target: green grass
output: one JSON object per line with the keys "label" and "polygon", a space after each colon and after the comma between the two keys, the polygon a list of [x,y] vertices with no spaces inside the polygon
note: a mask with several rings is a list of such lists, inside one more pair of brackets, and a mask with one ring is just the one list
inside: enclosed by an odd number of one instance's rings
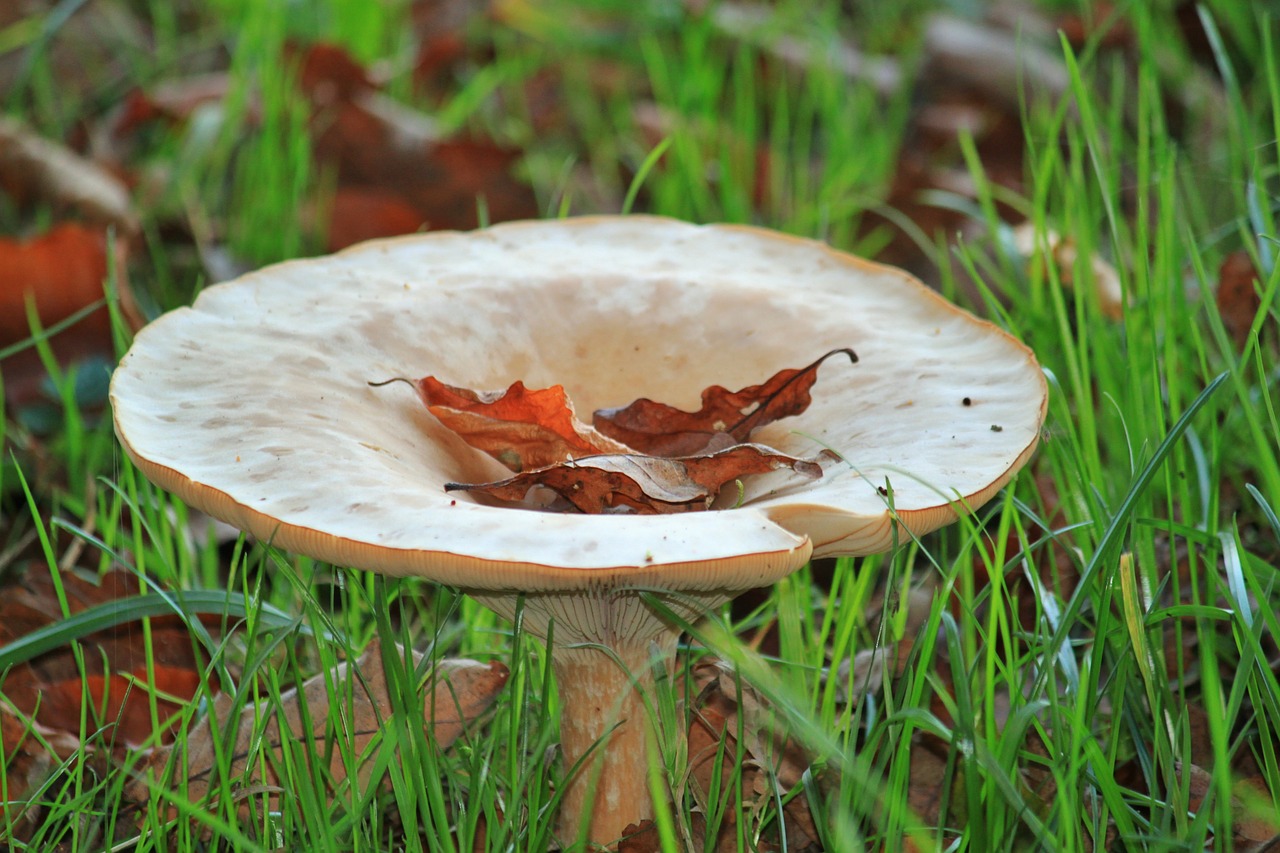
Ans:
{"label": "green grass", "polygon": [[[978,197],[932,197],[966,212],[964,237],[950,242],[920,233],[942,292],[993,318],[1037,351],[1053,392],[1042,446],[1032,466],[978,515],[889,553],[798,571],[736,625],[726,612],[690,628],[685,663],[712,654],[733,662],[815,760],[803,783],[825,850],[946,850],[1225,849],[1244,813],[1235,770],[1247,756],[1274,797],[1280,790],[1280,622],[1276,610],[1280,533],[1280,419],[1277,415],[1277,187],[1280,183],[1280,45],[1263,6],[1223,2],[1203,7],[1217,72],[1197,67],[1163,4],[1118,4],[1135,44],[1132,68],[1096,43],[1060,46],[1071,80],[1062,101],[1023,104],[1024,186],[1019,194],[992,183],[978,141],[961,136],[954,147]],[[8,582],[24,568],[62,578],[69,548],[83,571],[122,565],[146,583],[142,598],[73,620],[0,651],[0,667],[23,660],[47,642],[74,643],[102,620],[181,614],[232,711],[257,702],[264,723],[289,687],[361,650],[375,635],[442,655],[501,659],[512,676],[486,723],[444,754],[422,733],[416,674],[391,661],[396,713],[374,749],[379,782],[329,785],[300,742],[286,752],[290,796],[277,809],[262,790],[237,798],[235,777],[217,773],[209,800],[190,800],[179,777],[158,779],[137,811],[120,810],[128,769],[103,764],[104,721],[84,712],[80,748],[27,796],[44,814],[13,849],[476,850],[546,851],[556,824],[555,691],[543,645],[452,590],[337,568],[244,542],[219,546],[185,507],[141,478],[114,442],[108,418],[85,404],[75,371],[52,371],[58,426],[44,436],[7,410],[0,476],[0,552],[34,557],[0,566]],[[754,222],[874,255],[892,236],[880,219],[914,108],[911,86],[885,97],[817,62],[803,69],[766,62],[764,45],[780,33],[822,44],[840,33],[882,50],[902,50],[904,75],[914,75],[924,3],[850,20],[839,3],[780,2],[760,39],[736,39],[670,5],[598,1],[561,14],[516,10],[471,34],[494,54],[490,66],[465,68],[456,94],[439,108],[447,126],[494,133],[527,149],[526,167],[547,215],[589,213],[594,199],[697,221]],[[156,29],[156,57],[129,56],[126,75],[143,84],[177,76],[187,44],[223,48],[234,82],[220,114],[151,139],[138,157],[173,169],[167,192],[142,211],[149,251],[131,265],[133,287],[152,313],[186,303],[202,281],[197,263],[161,227],[177,208],[199,211],[239,259],[253,265],[315,250],[297,212],[322,203],[328,180],[308,158],[309,135],[282,51],[286,38],[341,37],[359,58],[391,57],[405,98],[407,4],[319,3],[313,15],[286,16],[278,5],[226,0],[180,20],[165,3],[134,4]],[[753,850],[779,834],[778,813],[794,792],[776,789],[755,800],[737,775],[699,807],[708,828],[696,831],[676,705],[685,669],[653,696],[661,761],[651,769],[652,790],[686,792],[657,815],[663,850],[702,849],[719,826],[731,826],[737,849]],[[55,137],[111,102],[124,87],[118,70],[90,90],[61,95],[53,60],[37,52],[4,105]],[[1261,308],[1242,352],[1233,343],[1212,297],[1223,256],[1242,247],[1262,269]],[[1073,239],[1080,253],[1072,269],[1026,261],[1010,252],[1004,208]],[[836,676],[841,662],[873,653],[907,656],[899,674],[864,696]],[[543,72],[561,82],[565,123],[538,135],[523,83]],[[1106,316],[1093,290],[1092,256],[1111,259],[1128,300],[1120,320]],[[0,46],[55,43],[65,22],[55,13],[0,32]],[[658,147],[637,127],[636,103],[649,99],[665,119]],[[932,779],[918,777],[924,734],[946,745]],[[778,654],[764,658],[742,640],[776,623]],[[1195,102],[1191,80],[1217,73],[1222,102]],[[10,802],[0,819],[0,838],[10,834],[23,805]],[[929,783],[937,798],[926,821],[913,795]],[[101,671],[95,650],[77,645],[84,674]],[[176,724],[179,734],[212,703],[207,696]],[[569,176],[583,170],[599,192],[585,194]],[[222,623],[211,633],[194,616],[212,611]],[[604,62],[624,82],[600,83]],[[251,102],[262,119],[245,131]],[[355,761],[340,736],[331,746]]]}

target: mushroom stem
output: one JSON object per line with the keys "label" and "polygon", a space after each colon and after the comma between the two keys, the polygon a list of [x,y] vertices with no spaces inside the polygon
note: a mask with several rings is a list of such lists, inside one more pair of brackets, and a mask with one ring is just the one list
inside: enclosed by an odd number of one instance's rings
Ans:
{"label": "mushroom stem", "polygon": [[567,777],[560,814],[560,834],[564,842],[584,839],[596,844],[616,843],[628,825],[652,817],[652,804],[648,781],[650,753],[647,744],[650,720],[643,697],[653,695],[655,660],[670,673],[678,634],[671,632],[650,641],[607,649],[589,646],[555,647],[552,653],[561,708],[561,748]]}
{"label": "mushroom stem", "polygon": [[[612,583],[596,583],[582,589],[515,596],[474,589],[468,591],[476,600],[508,619],[516,620],[535,637],[553,638],[550,645],[561,709],[561,745],[566,775],[558,829],[567,849],[581,850],[581,840],[600,847],[617,843],[628,825],[652,817],[652,801],[648,785],[649,751],[646,737],[650,719],[643,698],[653,695],[655,667],[662,666],[671,675],[681,623],[695,621],[732,597],[727,589],[718,588],[662,594],[664,615],[649,607],[636,590],[659,586],[654,578],[637,577],[632,588]],[[791,571],[808,559],[808,547],[785,553],[786,564]]]}

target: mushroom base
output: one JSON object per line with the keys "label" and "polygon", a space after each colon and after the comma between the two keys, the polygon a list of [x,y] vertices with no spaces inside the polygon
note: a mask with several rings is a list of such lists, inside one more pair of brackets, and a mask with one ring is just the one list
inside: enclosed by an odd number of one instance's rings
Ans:
{"label": "mushroom base", "polygon": [[[561,746],[566,778],[559,820],[559,833],[566,849],[582,849],[581,840],[594,845],[614,845],[627,826],[652,817],[652,802],[648,782],[649,763],[648,732],[650,716],[644,701],[653,697],[655,666],[671,674],[680,629],[646,605],[635,590],[605,584],[573,592],[529,594],[523,597],[522,625],[531,633],[544,639],[552,635],[551,651],[561,708]],[[693,622],[732,596],[722,589],[683,593],[657,593],[678,619]],[[475,599],[508,619],[515,619],[518,597],[496,595],[490,591],[467,590]]]}
{"label": "mushroom base", "polygon": [[629,825],[648,819],[653,813],[649,782],[650,743],[651,715],[644,701],[653,697],[654,667],[662,667],[670,676],[677,635],[672,633],[642,647],[635,646],[609,650],[582,647],[553,649],[553,659],[561,708],[561,747],[566,776],[560,815],[560,835],[567,849],[575,848],[574,841],[611,844],[621,838]]}

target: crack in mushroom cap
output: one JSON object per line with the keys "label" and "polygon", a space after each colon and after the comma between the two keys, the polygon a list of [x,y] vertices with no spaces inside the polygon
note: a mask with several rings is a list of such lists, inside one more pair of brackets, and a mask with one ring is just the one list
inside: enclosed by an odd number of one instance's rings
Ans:
{"label": "crack in mushroom cap", "polygon": [[[1047,387],[1031,351],[1007,334],[955,307],[902,271],[857,259],[816,242],[740,226],[697,226],[664,218],[633,216],[511,223],[469,233],[441,232],[362,244],[332,256],[282,263],[205,290],[191,307],[170,312],[141,331],[113,377],[111,394],[117,435],[145,475],[190,504],[290,551],[394,575],[417,575],[473,589],[572,588],[582,583],[734,590],[773,581],[814,556],[874,553],[892,547],[893,525],[881,484],[890,479],[897,520],[917,536],[957,518],[956,499],[974,509],[992,496],[1029,457],[1037,441],[1047,405]],[[443,489],[444,483],[493,481],[510,473],[439,424],[407,386],[370,388],[367,381],[428,375],[478,389],[563,384],[581,413],[646,397],[694,410],[705,386],[743,387],[837,347],[854,347],[860,363],[824,363],[807,412],[760,429],[751,439],[800,457],[835,449],[846,461],[827,465],[824,478],[773,493],[749,484],[746,506],[666,516],[556,514],[489,505]]]}

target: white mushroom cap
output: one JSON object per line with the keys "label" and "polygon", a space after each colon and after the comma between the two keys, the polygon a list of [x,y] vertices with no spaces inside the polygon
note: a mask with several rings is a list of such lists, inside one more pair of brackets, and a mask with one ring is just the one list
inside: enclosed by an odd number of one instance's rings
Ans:
{"label": "white mushroom cap", "polygon": [[[697,226],[662,218],[631,216],[514,223],[469,233],[442,232],[363,244],[332,256],[283,263],[205,290],[191,307],[171,312],[142,330],[112,379],[116,433],[146,476],[194,506],[285,549],[392,575],[417,575],[475,590],[556,589],[615,584],[713,591],[769,583],[813,556],[874,553],[891,547],[892,525],[887,500],[876,488],[890,479],[897,518],[917,535],[955,519],[957,499],[974,508],[989,499],[1027,459],[1036,445],[1046,408],[1047,388],[1032,352],[996,327],[965,313],[899,270],[865,262],[816,243],[749,227]],[[482,389],[563,384],[581,414],[645,396],[692,410],[707,385],[743,388],[840,346],[857,350],[859,364],[834,359],[823,365],[808,412],[761,429],[752,439],[800,457],[831,447],[849,462],[826,465],[825,477],[732,509],[661,516],[557,514],[494,506],[443,488],[445,483],[496,480],[510,473],[440,425],[408,386],[368,387],[370,381],[432,374],[452,384]]]}

